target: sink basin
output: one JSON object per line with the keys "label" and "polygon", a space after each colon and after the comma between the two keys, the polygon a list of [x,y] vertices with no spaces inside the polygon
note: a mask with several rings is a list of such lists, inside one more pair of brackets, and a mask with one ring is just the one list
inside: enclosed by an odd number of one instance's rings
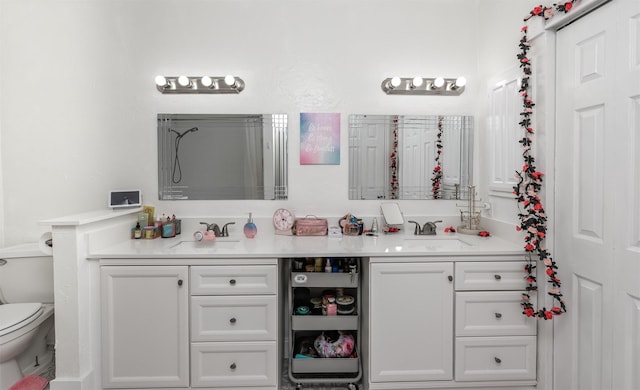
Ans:
{"label": "sink basin", "polygon": [[443,251],[461,250],[472,245],[455,237],[447,238],[432,236],[415,236],[417,237],[405,238],[401,245],[395,247],[387,248],[386,252],[420,252]]}
{"label": "sink basin", "polygon": [[239,240],[225,239],[218,238],[214,241],[181,241],[176,244],[171,246],[172,249],[188,250],[193,251],[209,251],[219,249],[232,249],[238,244]]}

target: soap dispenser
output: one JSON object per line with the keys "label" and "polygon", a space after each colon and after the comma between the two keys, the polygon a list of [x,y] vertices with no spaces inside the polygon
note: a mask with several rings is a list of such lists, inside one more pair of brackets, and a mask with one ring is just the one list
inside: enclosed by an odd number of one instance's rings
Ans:
{"label": "soap dispenser", "polygon": [[253,238],[256,236],[257,232],[257,228],[252,219],[252,213],[249,213],[249,217],[246,224],[244,226],[244,230],[243,228],[244,235],[248,238]]}

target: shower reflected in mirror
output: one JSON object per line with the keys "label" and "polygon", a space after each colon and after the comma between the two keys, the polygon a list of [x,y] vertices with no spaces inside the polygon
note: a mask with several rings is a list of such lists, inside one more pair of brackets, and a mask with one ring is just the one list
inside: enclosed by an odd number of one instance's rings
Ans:
{"label": "shower reflected in mirror", "polygon": [[260,199],[266,200],[287,199],[288,190],[287,181],[287,114],[158,114],[157,134],[158,138],[158,157],[159,200],[215,200]]}

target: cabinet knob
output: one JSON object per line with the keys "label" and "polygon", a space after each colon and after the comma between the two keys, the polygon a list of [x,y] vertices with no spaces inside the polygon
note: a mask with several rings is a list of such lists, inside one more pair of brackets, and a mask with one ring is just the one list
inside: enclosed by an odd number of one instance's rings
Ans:
{"label": "cabinet knob", "polygon": [[446,278],[451,282],[453,281],[453,276],[450,275]]}
{"label": "cabinet knob", "polygon": [[231,370],[235,370],[237,367],[236,363],[235,362],[231,364],[230,367]]}
{"label": "cabinet knob", "polygon": [[183,281],[184,280],[180,279],[178,281],[178,286],[182,286],[183,285]]}
{"label": "cabinet knob", "polygon": [[497,312],[496,311],[495,316],[498,320],[499,319],[502,317],[502,314]]}
{"label": "cabinet knob", "polygon": [[495,273],[494,278],[497,280],[501,280],[502,277],[500,276],[502,275],[496,274]]}
{"label": "cabinet knob", "polygon": [[236,280],[234,279],[230,279],[229,282],[229,284],[233,286],[234,285],[236,284]]}
{"label": "cabinet knob", "polygon": [[234,317],[233,317],[228,321],[232,324],[235,324],[237,321],[238,320]]}
{"label": "cabinet knob", "polygon": [[495,362],[498,364],[502,363],[501,362],[501,359],[497,357],[494,357]]}

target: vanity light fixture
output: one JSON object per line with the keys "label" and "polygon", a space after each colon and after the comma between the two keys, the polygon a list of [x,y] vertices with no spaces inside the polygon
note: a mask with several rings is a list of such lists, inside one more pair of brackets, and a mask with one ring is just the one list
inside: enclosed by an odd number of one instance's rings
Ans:
{"label": "vanity light fixture", "polygon": [[443,95],[456,96],[461,94],[464,90],[467,81],[465,77],[451,78],[436,77],[434,78],[424,78],[418,77],[408,78],[394,77],[383,80],[381,86],[382,90],[387,94],[412,95]]}
{"label": "vanity light fixture", "polygon": [[232,75],[222,76],[166,76],[159,75],[155,77],[156,88],[159,92],[165,94],[237,94],[244,90],[245,84],[241,78]]}

